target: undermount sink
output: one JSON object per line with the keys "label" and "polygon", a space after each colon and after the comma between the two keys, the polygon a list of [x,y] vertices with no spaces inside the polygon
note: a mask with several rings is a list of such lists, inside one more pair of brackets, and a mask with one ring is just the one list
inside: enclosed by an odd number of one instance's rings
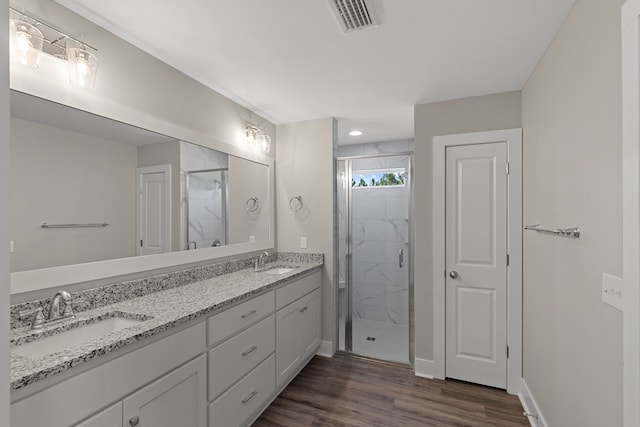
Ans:
{"label": "undermount sink", "polygon": [[121,313],[110,313],[109,317],[103,318],[88,319],[88,323],[84,324],[80,324],[70,329],[32,340],[28,342],[14,346],[12,350],[15,354],[32,359],[37,359],[41,357],[61,351],[73,346],[89,342],[113,332],[128,328],[137,325],[146,320],[137,319],[132,316],[126,316]]}
{"label": "undermount sink", "polygon": [[290,272],[294,270],[294,268],[286,267],[274,267],[265,271],[266,274],[278,275],[283,274]]}

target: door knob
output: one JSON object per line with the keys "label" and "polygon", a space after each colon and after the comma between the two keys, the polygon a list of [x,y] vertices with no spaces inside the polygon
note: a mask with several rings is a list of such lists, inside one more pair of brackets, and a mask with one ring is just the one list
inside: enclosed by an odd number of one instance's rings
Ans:
{"label": "door knob", "polygon": [[129,424],[131,427],[135,427],[139,425],[139,418],[138,416],[134,416],[129,420]]}
{"label": "door knob", "polygon": [[456,271],[451,271],[449,274],[450,278],[454,279],[458,278],[459,275],[458,274]]}

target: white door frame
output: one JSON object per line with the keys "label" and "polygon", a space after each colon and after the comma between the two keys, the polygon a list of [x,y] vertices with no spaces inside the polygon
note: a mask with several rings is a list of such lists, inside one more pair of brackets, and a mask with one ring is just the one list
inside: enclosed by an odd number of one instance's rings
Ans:
{"label": "white door frame", "polygon": [[622,64],[623,140],[622,144],[623,168],[623,278],[624,282],[623,321],[623,423],[626,426],[640,426],[640,254],[640,200],[639,196],[640,186],[640,89],[640,0],[627,0],[622,9]]}
{"label": "white door frame", "polygon": [[171,187],[172,183],[171,174],[171,164],[160,165],[145,167],[138,167],[136,170],[136,186],[137,190],[136,205],[136,225],[137,229],[136,250],[136,255],[140,255],[141,246],[137,243],[142,239],[141,219],[141,203],[142,181],[142,176],[146,174],[157,173],[164,173],[164,193],[165,198],[164,209],[164,213],[166,220],[164,227],[165,238],[163,239],[164,245],[163,249],[164,253],[172,252],[172,212]]}
{"label": "white door frame", "polygon": [[486,143],[507,142],[507,160],[509,164],[508,195],[508,211],[507,215],[508,231],[507,249],[510,257],[510,263],[508,268],[507,317],[507,341],[510,353],[507,362],[507,391],[511,394],[519,394],[522,374],[522,128],[505,130],[440,136],[433,137],[433,307],[434,325],[433,362],[433,377],[441,379],[445,378],[445,260],[445,170],[446,148],[450,146],[472,145]]}

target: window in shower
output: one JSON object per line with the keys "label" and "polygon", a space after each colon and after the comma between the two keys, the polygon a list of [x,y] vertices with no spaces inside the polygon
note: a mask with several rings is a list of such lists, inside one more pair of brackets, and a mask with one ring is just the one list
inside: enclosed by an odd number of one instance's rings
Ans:
{"label": "window in shower", "polygon": [[372,188],[405,187],[405,182],[406,170],[403,168],[399,168],[395,169],[376,170],[368,171],[354,171],[352,175],[351,186],[354,188]]}

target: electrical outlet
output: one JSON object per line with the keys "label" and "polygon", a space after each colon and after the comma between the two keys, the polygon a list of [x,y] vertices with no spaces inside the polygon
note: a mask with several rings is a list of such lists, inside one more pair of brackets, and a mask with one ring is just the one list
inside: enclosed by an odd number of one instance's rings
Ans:
{"label": "electrical outlet", "polygon": [[249,242],[255,242],[255,237],[254,235],[250,235],[249,238]]}
{"label": "electrical outlet", "polygon": [[303,249],[307,249],[307,237],[301,237],[300,240],[300,248]]}
{"label": "electrical outlet", "polygon": [[602,298],[603,302],[612,306],[622,311],[623,309],[623,299],[624,295],[623,288],[624,283],[623,279],[603,272],[602,279]]}

